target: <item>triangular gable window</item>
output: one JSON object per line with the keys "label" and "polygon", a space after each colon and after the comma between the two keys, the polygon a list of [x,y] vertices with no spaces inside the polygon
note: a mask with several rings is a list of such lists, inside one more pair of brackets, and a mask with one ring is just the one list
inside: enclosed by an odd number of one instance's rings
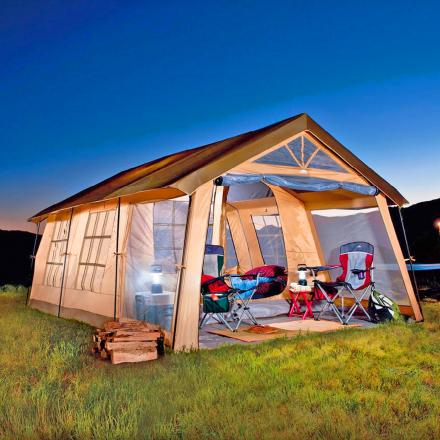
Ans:
{"label": "triangular gable window", "polygon": [[333,171],[338,172],[347,172],[347,171],[323,151],[321,149],[315,156],[310,163],[308,167],[314,169],[320,169]]}
{"label": "triangular gable window", "polygon": [[287,144],[287,145],[277,149],[261,157],[255,161],[256,163],[274,165],[288,166],[306,169],[306,168],[329,170],[339,172],[348,172],[332,158],[320,147],[317,146],[304,136],[300,136]]}
{"label": "triangular gable window", "polygon": [[255,161],[257,163],[275,165],[289,166],[298,167],[299,165],[295,161],[292,156],[288,151],[286,147],[282,147],[276,150],[275,150],[260,158]]}

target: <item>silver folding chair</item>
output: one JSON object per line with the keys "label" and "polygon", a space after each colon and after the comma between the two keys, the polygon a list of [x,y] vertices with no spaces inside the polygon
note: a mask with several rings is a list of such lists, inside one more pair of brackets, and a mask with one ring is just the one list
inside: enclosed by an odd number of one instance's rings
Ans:
{"label": "silver folding chair", "polygon": [[[323,266],[307,267],[312,274],[315,289],[315,293],[320,292],[325,301],[325,304],[315,319],[319,320],[326,311],[331,310],[342,324],[347,325],[358,308],[370,321],[372,319],[362,304],[363,299],[374,290],[374,279],[373,275],[374,271],[373,263],[374,255],[374,247],[370,243],[364,242],[353,242],[342,245],[340,249],[340,264],[332,266]],[[320,271],[327,271],[336,269],[337,268],[342,269],[342,274],[338,276],[335,282],[323,282],[316,277]],[[344,297],[353,298],[353,305],[345,313]],[[339,309],[335,303],[339,298],[341,301],[341,309]]]}

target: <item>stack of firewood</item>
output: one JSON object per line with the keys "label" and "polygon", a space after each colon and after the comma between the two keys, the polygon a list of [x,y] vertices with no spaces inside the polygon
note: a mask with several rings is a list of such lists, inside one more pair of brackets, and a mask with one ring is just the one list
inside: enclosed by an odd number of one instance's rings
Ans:
{"label": "stack of firewood", "polygon": [[164,355],[164,350],[163,335],[159,327],[141,321],[129,320],[116,322],[116,321],[107,322],[102,329],[97,329],[93,338],[94,340],[93,353],[103,359],[110,359],[112,364],[117,364],[127,362],[140,362],[158,359],[158,355]]}

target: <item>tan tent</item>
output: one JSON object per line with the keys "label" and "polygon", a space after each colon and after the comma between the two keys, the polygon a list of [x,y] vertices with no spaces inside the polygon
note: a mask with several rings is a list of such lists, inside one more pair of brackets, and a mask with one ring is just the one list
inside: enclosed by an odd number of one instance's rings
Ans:
{"label": "tan tent", "polygon": [[[225,246],[226,268],[243,271],[264,264],[278,263],[287,267],[290,281],[296,280],[296,268],[298,263],[319,264],[335,261],[338,246],[346,241],[365,240],[376,246],[376,280],[379,288],[394,298],[405,313],[421,321],[422,314],[412,286],[387,206],[407,203],[400,193],[342,145],[307,115],[301,114],[264,128],[201,147],[177,153],[120,173],[36,214],[29,220],[36,223],[48,220],[37,255],[30,303],[32,307],[60,316],[78,319],[96,325],[116,317],[138,318],[140,304],[155,313],[143,315],[142,319],[158,322],[167,330],[167,342],[176,350],[198,347],[198,323],[200,311],[200,283],[206,242]],[[343,210],[356,215],[325,215],[329,209]],[[150,295],[156,283],[161,285],[161,295]]]}

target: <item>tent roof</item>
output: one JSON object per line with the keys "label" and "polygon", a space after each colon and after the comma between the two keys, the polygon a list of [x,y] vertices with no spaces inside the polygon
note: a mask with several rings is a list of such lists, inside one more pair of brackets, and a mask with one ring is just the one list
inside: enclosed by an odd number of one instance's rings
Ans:
{"label": "tent roof", "polygon": [[[306,114],[302,113],[260,129],[252,131],[203,146],[175,153],[144,164],[119,173],[66,199],[47,208],[31,217],[30,221],[40,221],[53,212],[84,204],[90,203],[152,189],[168,187],[191,175],[197,175],[194,183],[201,184],[220,175],[236,165],[302,131],[308,131],[317,138],[331,151],[361,175],[371,184],[375,186],[385,195],[392,204],[402,205],[408,202],[397,190],[341,144]],[[196,189],[183,185],[184,193]],[[229,160],[228,166],[224,160]]]}

